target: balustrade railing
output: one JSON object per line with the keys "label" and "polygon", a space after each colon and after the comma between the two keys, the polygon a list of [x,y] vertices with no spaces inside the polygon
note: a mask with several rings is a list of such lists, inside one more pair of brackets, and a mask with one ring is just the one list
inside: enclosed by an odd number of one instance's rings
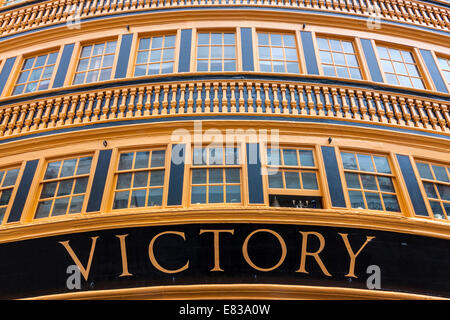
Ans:
{"label": "balustrade railing", "polygon": [[60,0],[42,2],[9,10],[0,13],[0,37],[55,24],[70,23],[79,18],[81,22],[88,17],[117,14],[125,12],[149,10],[161,8],[178,7],[202,7],[235,6],[277,7],[325,11],[337,11],[341,14],[349,14],[375,18],[377,17],[393,21],[414,24],[447,31],[450,31],[450,10],[443,7],[410,0]]}
{"label": "balustrade railing", "polygon": [[155,117],[168,117],[180,115],[276,115],[289,117],[320,118],[368,123],[384,126],[391,126],[429,131],[446,135],[450,133],[450,119],[449,104],[445,101],[404,95],[396,93],[356,88],[346,88],[330,85],[291,82],[257,81],[206,81],[163,83],[87,91],[35,100],[31,99],[25,102],[9,104],[0,108],[0,137],[3,138],[54,129],[121,120],[131,120]]}

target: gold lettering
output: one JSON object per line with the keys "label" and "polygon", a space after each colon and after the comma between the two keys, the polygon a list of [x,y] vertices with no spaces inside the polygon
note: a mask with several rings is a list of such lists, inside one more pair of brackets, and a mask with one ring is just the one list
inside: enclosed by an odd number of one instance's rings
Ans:
{"label": "gold lettering", "polygon": [[224,271],[224,270],[220,268],[220,257],[219,240],[219,236],[221,232],[225,232],[229,233],[234,234],[234,230],[205,230],[201,229],[199,234],[207,233],[211,233],[211,231],[214,235],[214,268],[209,271]]}
{"label": "gold lettering", "polygon": [[132,276],[132,274],[128,272],[128,265],[126,247],[126,245],[125,238],[129,235],[127,234],[123,235],[116,235],[117,239],[118,237],[120,241],[121,252],[122,262],[122,274],[118,277],[128,276]]}
{"label": "gold lettering", "polygon": [[93,257],[98,236],[96,237],[91,237],[92,241],[90,253],[86,269],[84,267],[73,250],[72,249],[69,244],[69,240],[67,241],[60,242],[68,252],[72,259],[78,267],[84,278],[87,281],[89,274]]}
{"label": "gold lettering", "polygon": [[[306,261],[306,256],[313,256],[316,261],[324,274],[328,276],[332,276],[331,275],[327,270],[320,257],[319,258],[319,254],[323,249],[325,245],[325,240],[323,236],[319,233],[315,232],[300,232],[302,235],[302,249],[300,267],[296,272],[307,273],[307,274],[310,272],[307,272],[305,267]],[[320,241],[320,245],[319,249],[315,252],[308,252],[307,249],[307,243],[308,237],[309,235],[313,235],[317,237]]]}
{"label": "gold lettering", "polygon": [[179,236],[186,240],[185,235],[183,232],[170,231],[165,231],[167,232],[162,232],[156,235],[151,241],[149,245],[149,256],[150,260],[154,267],[161,271],[161,272],[168,273],[177,273],[185,270],[190,267],[189,266],[189,259],[188,261],[184,266],[178,269],[174,270],[169,270],[162,267],[157,261],[154,254],[154,249],[153,249],[156,239],[163,235],[168,234],[174,234]]}
{"label": "gold lettering", "polygon": [[366,236],[366,240],[364,244],[359,249],[356,254],[354,252],[350,245],[348,238],[348,234],[343,234],[339,233],[339,234],[343,239],[346,248],[350,258],[349,273],[345,276],[350,277],[352,277],[357,278],[357,277],[354,273],[355,266],[355,262],[357,257],[366,245],[374,238],[376,237],[372,236]]}
{"label": "gold lettering", "polygon": [[[284,241],[280,235],[274,231],[267,229],[258,229],[249,234],[245,240],[242,249],[244,258],[248,264],[252,267],[257,270],[266,272],[271,271],[277,268],[284,262],[286,255],[287,250],[286,245]],[[278,240],[281,246],[282,252],[280,259],[276,265],[270,268],[261,268],[255,265],[251,260],[248,254],[248,243],[251,237],[258,232],[267,232],[273,234]]]}

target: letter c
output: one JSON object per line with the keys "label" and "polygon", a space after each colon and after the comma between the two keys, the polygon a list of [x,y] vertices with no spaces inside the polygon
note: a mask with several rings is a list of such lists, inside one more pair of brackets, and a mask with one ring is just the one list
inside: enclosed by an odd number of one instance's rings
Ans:
{"label": "letter c", "polygon": [[185,270],[189,268],[189,259],[187,262],[184,266],[178,269],[174,270],[169,270],[162,267],[157,261],[154,254],[154,249],[153,249],[156,239],[163,235],[168,234],[174,234],[179,236],[186,240],[185,235],[183,232],[170,231],[165,231],[167,232],[162,232],[156,235],[151,241],[149,245],[149,257],[151,262],[155,268],[162,272],[171,274],[173,273],[177,273]]}

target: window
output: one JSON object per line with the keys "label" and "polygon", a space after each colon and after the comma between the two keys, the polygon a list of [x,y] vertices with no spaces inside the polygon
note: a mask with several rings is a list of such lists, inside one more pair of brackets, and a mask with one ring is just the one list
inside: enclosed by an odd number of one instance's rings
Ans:
{"label": "window", "polygon": [[450,167],[448,166],[417,161],[416,164],[418,170],[434,217],[440,219],[449,219],[450,215]]}
{"label": "window", "polygon": [[193,163],[191,169],[191,195],[190,200],[191,204],[219,204],[223,203],[232,204],[239,204],[242,202],[241,195],[241,163],[240,159],[239,148],[208,147],[204,148],[193,148]]}
{"label": "window", "polygon": [[258,47],[260,71],[263,72],[276,72],[299,73],[299,67],[297,50],[295,36],[291,34],[286,34],[263,32],[258,32]]}
{"label": "window", "polygon": [[74,79],[73,84],[78,84],[89,83],[108,80],[111,78],[113,63],[114,63],[117,41],[107,41],[90,45],[86,45],[82,47],[79,60]]}
{"label": "window", "polygon": [[0,6],[4,6],[20,3],[26,0],[5,0],[2,2],[1,0],[0,3],[1,5]]}
{"label": "window", "polygon": [[197,71],[208,71],[212,72],[217,71],[236,71],[236,56],[235,33],[221,33],[209,32],[207,33],[198,33],[197,44]]}
{"label": "window", "polygon": [[13,95],[38,91],[49,89],[50,82],[53,75],[58,54],[58,51],[44,54],[24,59],[23,65],[13,90]]}
{"label": "window", "polygon": [[445,79],[445,80],[449,86],[450,84],[450,59],[444,58],[442,57],[438,57],[438,62]]}
{"label": "window", "polygon": [[313,149],[285,147],[287,148],[267,148],[267,170],[270,204],[273,206],[289,206],[298,207],[321,208],[321,195],[317,178],[318,169],[314,157]]}
{"label": "window", "polygon": [[160,36],[144,37],[139,40],[139,43],[136,61],[134,76],[140,76],[172,73],[174,64],[175,40],[175,35],[164,35]]}
{"label": "window", "polygon": [[353,43],[350,41],[322,38],[317,38],[320,58],[324,75],[329,76],[356,79],[362,79],[360,68]]}
{"label": "window", "polygon": [[11,197],[19,172],[19,168],[15,168],[11,169],[0,169],[0,224],[1,224],[5,216]]}
{"label": "window", "polygon": [[413,88],[424,89],[424,85],[413,55],[410,51],[384,47],[382,46],[377,46],[379,56],[381,60],[381,64],[386,80],[390,84],[399,85]]}
{"label": "window", "polygon": [[400,209],[397,198],[394,183],[394,177],[391,171],[390,165],[387,157],[383,156],[365,154],[349,152],[341,152],[341,156],[345,174],[345,179],[352,208],[365,209],[383,211],[400,212]]}
{"label": "window", "polygon": [[133,208],[159,206],[162,206],[165,177],[165,158],[166,154],[164,149],[154,149],[141,151],[121,153],[116,174],[115,185],[115,194],[113,204],[113,209]]}
{"label": "window", "polygon": [[92,156],[85,156],[76,158],[70,158],[62,160],[49,162],[47,166],[41,187],[39,202],[35,214],[35,219],[81,213],[84,205],[90,173],[92,161]]}

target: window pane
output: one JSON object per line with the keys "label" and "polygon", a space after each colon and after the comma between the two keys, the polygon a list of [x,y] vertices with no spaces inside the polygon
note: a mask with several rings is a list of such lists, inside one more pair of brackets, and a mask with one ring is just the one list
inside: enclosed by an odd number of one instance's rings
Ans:
{"label": "window pane", "polygon": [[45,201],[39,202],[37,210],[35,215],[35,219],[48,217],[49,215],[53,200],[49,200],[47,201]]}
{"label": "window pane", "polygon": [[88,174],[90,171],[92,161],[92,157],[83,157],[85,158],[80,158],[78,165],[77,171],[76,173],[77,175]]}
{"label": "window pane", "polygon": [[70,197],[66,197],[64,198],[55,199],[55,201],[54,206],[52,212],[52,216],[66,215],[64,214],[66,214],[69,201]]}
{"label": "window pane", "polygon": [[192,171],[192,184],[206,184],[206,169],[195,169],[193,170]]}
{"label": "window pane", "polygon": [[223,169],[209,169],[209,182],[210,184],[219,183],[223,183]]}
{"label": "window pane", "polygon": [[155,150],[157,151],[152,151],[151,167],[153,168],[156,167],[164,167],[165,165],[165,150]]}
{"label": "window pane", "polygon": [[[134,177],[133,186],[134,188],[145,187],[148,185],[148,176],[149,172],[148,171],[144,171],[142,172],[138,172],[134,173]],[[145,196],[144,197],[145,199]]]}
{"label": "window pane", "polygon": [[60,177],[65,177],[72,176],[74,175],[77,159],[70,159],[68,160],[64,160],[63,165],[61,171]]}
{"label": "window pane", "polygon": [[388,161],[386,157],[373,156],[377,172],[382,173],[391,173],[390,167]]}
{"label": "window pane", "polygon": [[118,177],[116,187],[116,189],[123,189],[130,188],[132,175],[131,173],[122,173],[118,175]]}
{"label": "window pane", "polygon": [[144,189],[140,189],[142,190],[134,190],[132,193],[130,204],[130,206],[131,208],[136,207],[144,207],[146,202],[146,190]]}
{"label": "window pane", "polygon": [[310,150],[299,150],[299,153],[301,166],[309,166],[314,167],[314,161],[313,152]]}
{"label": "window pane", "polygon": [[164,183],[164,170],[154,170],[156,171],[151,171],[150,182],[150,186],[162,186]]}
{"label": "window pane", "polygon": [[[10,170],[7,172],[3,182],[2,187],[12,186],[15,185],[19,171],[19,169],[12,169],[14,170]],[[1,182],[1,177],[0,180]]]}
{"label": "window pane", "polygon": [[365,193],[368,209],[375,210],[383,210],[383,208],[381,202],[380,197],[378,193],[367,192]]}
{"label": "window pane", "polygon": [[437,184],[437,188],[441,199],[443,200],[450,201],[450,186],[441,184]]}
{"label": "window pane", "polygon": [[374,169],[372,160],[371,156],[367,155],[357,154],[360,170],[365,171],[373,172],[375,171]]}
{"label": "window pane", "polygon": [[162,205],[163,189],[161,188],[157,188],[155,189],[149,189],[148,206],[160,206]]}
{"label": "window pane", "polygon": [[395,192],[391,177],[383,177],[379,176],[377,177],[380,188],[381,191],[388,192]]}
{"label": "window pane", "polygon": [[300,189],[300,185],[299,174],[298,172],[284,172],[286,185],[286,188],[291,189]]}
{"label": "window pane", "polygon": [[42,189],[40,198],[42,199],[46,198],[50,198],[54,196],[56,191],[56,188],[58,183],[56,182],[52,182],[50,183],[46,183],[44,184]]}
{"label": "window pane", "polygon": [[388,194],[384,194],[382,195],[386,211],[400,212],[400,209],[398,204],[397,197],[394,195]]}
{"label": "window pane", "polygon": [[437,194],[435,190],[434,185],[433,183],[425,182],[423,183],[427,196],[431,198],[438,198]]}
{"label": "window pane", "polygon": [[227,168],[226,170],[225,168],[226,176],[226,182],[229,183],[240,183],[240,169],[234,168]]}
{"label": "window pane", "polygon": [[345,175],[347,186],[349,188],[361,189],[359,178],[359,175],[355,173],[352,173],[346,172]]}
{"label": "window pane", "polygon": [[223,186],[209,186],[209,193],[208,197],[209,203],[223,203]]}
{"label": "window pane", "polygon": [[147,151],[148,152],[136,152],[136,157],[134,167],[136,169],[144,168],[148,168],[149,164],[149,154],[151,154]]}
{"label": "window pane", "polygon": [[445,216],[442,209],[440,202],[434,201],[430,201],[430,204],[434,217],[440,219],[445,219]]}
{"label": "window pane", "polygon": [[360,191],[355,191],[349,190],[349,195],[351,203],[351,207],[353,208],[357,208],[364,209],[365,207],[365,206],[362,194]]}
{"label": "window pane", "polygon": [[128,170],[132,168],[132,164],[134,155],[134,153],[124,153],[120,155],[119,166],[118,170]]}
{"label": "window pane", "polygon": [[59,184],[57,196],[63,196],[71,194],[74,181],[73,179],[68,179],[70,180],[64,180],[59,182]]}
{"label": "window pane", "polygon": [[48,164],[44,179],[52,179],[57,178],[59,171],[59,170],[61,163],[59,160],[58,162],[56,162],[48,163]]}
{"label": "window pane", "polygon": [[358,169],[356,163],[355,155],[351,153],[341,153],[344,169],[355,170],[357,170]]}
{"label": "window pane", "polygon": [[445,182],[449,182],[449,179],[447,175],[446,168],[442,166],[432,165],[435,176],[437,180]]}
{"label": "window pane", "polygon": [[428,164],[422,163],[417,162],[416,164],[421,178],[434,180],[434,179],[431,172],[430,167]]}
{"label": "window pane", "polygon": [[84,177],[86,178],[76,179],[76,182],[75,187],[73,192],[74,194],[85,193],[87,188],[88,178],[89,177]]}
{"label": "window pane", "polygon": [[204,186],[192,186],[191,201],[192,204],[197,204],[206,203],[206,187]]}
{"label": "window pane", "polygon": [[81,212],[84,199],[84,196],[76,196],[72,198],[69,211],[69,214],[78,213],[80,213]]}
{"label": "window pane", "polygon": [[297,151],[294,149],[283,149],[283,155],[284,165],[293,166],[298,166],[297,155]]}
{"label": "window pane", "polygon": [[302,177],[303,189],[305,189],[318,190],[318,186],[316,176],[316,174],[312,172],[303,172],[301,173]]}
{"label": "window pane", "polygon": [[363,186],[364,189],[369,190],[378,190],[375,178],[375,176],[371,175],[362,174],[360,175]]}
{"label": "window pane", "polygon": [[122,191],[120,192],[116,192],[114,201],[113,205],[113,209],[116,209],[127,208],[128,206],[129,191]]}
{"label": "window pane", "polygon": [[1,196],[0,197],[0,206],[8,205],[13,189],[7,189],[0,192]]}
{"label": "window pane", "polygon": [[280,171],[276,172],[276,173],[273,171],[269,171],[268,174],[269,184],[269,188],[283,188],[283,184],[282,175]]}
{"label": "window pane", "polygon": [[241,201],[240,186],[238,185],[231,185],[233,186],[227,185],[226,188],[226,202],[229,203],[240,203]]}

